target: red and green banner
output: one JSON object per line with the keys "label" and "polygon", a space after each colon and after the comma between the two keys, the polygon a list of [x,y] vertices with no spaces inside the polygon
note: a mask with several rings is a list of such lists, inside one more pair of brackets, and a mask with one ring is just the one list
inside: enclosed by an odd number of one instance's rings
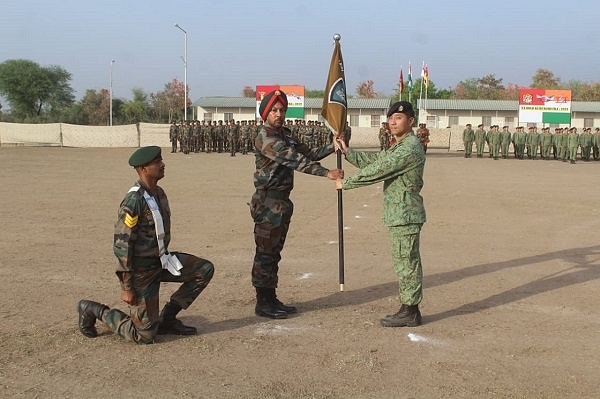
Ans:
{"label": "red and green banner", "polygon": [[519,93],[519,123],[536,123],[559,124],[571,124],[571,90],[557,90],[535,89],[521,89]]}
{"label": "red and green banner", "polygon": [[290,85],[258,85],[256,88],[256,114],[257,118],[260,118],[259,107],[262,100],[265,95],[274,90],[281,90],[286,94],[288,102],[288,109],[286,113],[286,119],[304,119],[304,104],[305,90],[304,86]]}

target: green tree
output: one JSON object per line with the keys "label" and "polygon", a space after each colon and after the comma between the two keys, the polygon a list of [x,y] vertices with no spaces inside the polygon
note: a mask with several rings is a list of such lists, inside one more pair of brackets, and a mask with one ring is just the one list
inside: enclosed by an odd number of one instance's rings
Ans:
{"label": "green tree", "polygon": [[529,88],[550,89],[558,89],[562,88],[562,84],[559,78],[554,75],[554,73],[549,70],[540,68],[536,70],[536,72],[532,78],[532,82]]}
{"label": "green tree", "polygon": [[139,88],[133,88],[132,91],[133,96],[133,100],[126,103],[121,106],[121,111],[126,123],[132,123],[147,122],[150,120],[149,115],[150,108],[149,103],[148,96],[143,89]]}
{"label": "green tree", "polygon": [[323,98],[325,93],[324,90],[305,90],[305,97],[308,98]]}
{"label": "green tree", "polygon": [[80,102],[81,108],[81,113],[80,118],[84,124],[97,125],[97,126],[108,125],[110,120],[110,92],[106,89],[102,89],[99,91],[88,89]]}
{"label": "green tree", "polygon": [[10,104],[12,115],[23,120],[36,121],[45,121],[43,117],[60,118],[61,113],[75,102],[74,92],[70,85],[71,74],[59,66],[42,67],[33,61],[22,59],[8,60],[0,64],[0,95],[3,95]]}

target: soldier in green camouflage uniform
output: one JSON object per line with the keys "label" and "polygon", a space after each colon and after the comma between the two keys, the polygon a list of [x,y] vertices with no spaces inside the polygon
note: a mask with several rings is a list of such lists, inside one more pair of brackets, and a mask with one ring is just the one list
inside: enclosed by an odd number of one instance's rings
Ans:
{"label": "soldier in green camouflage uniform", "polygon": [[483,157],[485,142],[486,144],[486,133],[484,129],[482,124],[480,124],[475,132],[476,153],[478,158],[482,158]]}
{"label": "soldier in green camouflage uniform", "polygon": [[228,135],[228,139],[230,154],[231,157],[235,156],[239,139],[239,134],[240,126],[232,119],[230,122]]}
{"label": "soldier in green camouflage uniform", "polygon": [[583,133],[580,137],[579,140],[581,148],[581,157],[584,162],[588,162],[590,161],[593,137],[591,132],[591,128],[584,128]]}
{"label": "soldier in green camouflage uniform", "polygon": [[515,159],[519,159],[519,144],[521,137],[521,127],[516,127],[516,129],[512,136],[513,151]]}
{"label": "soldier in green camouflage uniform", "polygon": [[578,148],[580,143],[576,128],[570,128],[567,136],[567,140],[569,159],[571,164],[575,164],[576,162]]}
{"label": "soldier in green camouflage uniform", "polygon": [[169,138],[172,145],[172,149],[171,153],[176,153],[177,151],[177,145],[178,127],[175,121],[172,121],[172,123],[169,130]]}
{"label": "soldier in green camouflage uniform", "polygon": [[465,152],[465,158],[469,158],[471,157],[473,142],[475,138],[475,134],[471,126],[473,125],[467,123],[466,127],[463,132],[463,140]]}
{"label": "soldier in green camouflage uniform", "polygon": [[595,128],[595,131],[593,135],[592,144],[593,159],[596,161],[600,159],[600,150],[599,152],[600,146],[600,128]]}
{"label": "soldier in green camouflage uniform", "polygon": [[287,107],[287,97],[282,91],[276,90],[265,95],[259,106],[259,112],[265,123],[254,141],[256,170],[254,174],[254,185],[256,190],[251,199],[250,212],[254,222],[254,236],[256,247],[252,270],[252,283],[256,290],[257,301],[255,311],[256,315],[277,319],[286,318],[289,313],[295,313],[297,309],[291,306],[286,306],[277,299],[276,292],[279,264],[294,207],[289,197],[294,185],[294,170],[335,180],[343,177],[343,171],[339,169],[329,170],[320,165],[317,161],[333,153],[333,144],[313,149],[296,141],[290,130],[283,126]]}
{"label": "soldier in green camouflage uniform", "polygon": [[[162,160],[160,147],[150,146],[135,150],[128,163],[136,169],[139,179],[129,191],[120,205],[115,229],[113,250],[118,260],[116,273],[121,285],[121,299],[129,305],[129,314],[116,309],[110,309],[105,305],[87,300],[81,300],[77,307],[79,314],[79,330],[87,337],[93,338],[98,335],[95,325],[96,320],[102,321],[115,333],[127,340],[142,344],[153,343],[156,334],[194,335],[197,331],[195,327],[186,326],[175,316],[183,309],[187,309],[211,281],[214,271],[214,266],[210,261],[182,252],[168,252],[170,239],[171,213],[166,193],[156,183],[164,177],[165,164]],[[176,282],[182,285],[174,292],[159,315],[159,291],[161,282]]]}
{"label": "soldier in green camouflage uniform", "polygon": [[528,154],[530,159],[536,160],[539,148],[540,142],[540,135],[538,131],[537,133],[537,127],[532,127],[530,132],[527,137],[527,145],[529,149],[529,153]]}
{"label": "soldier in green camouflage uniform", "polygon": [[559,154],[560,159],[564,162],[567,162],[569,157],[568,150],[568,130],[569,129],[565,128],[560,130],[561,134],[561,140],[558,142],[560,143]]}
{"label": "soldier in green camouflage uniform", "polygon": [[549,128],[545,127],[547,128],[542,128],[542,132],[540,135],[541,158],[545,160],[549,160],[550,158],[550,154],[552,146],[552,137],[549,131]]}
{"label": "soldier in green camouflage uniform", "polygon": [[503,126],[503,130],[500,134],[501,138],[501,152],[503,160],[508,158],[509,147],[511,142],[511,133],[508,129],[508,126]]}
{"label": "soldier in green camouflage uniform", "polygon": [[422,280],[423,276],[419,245],[421,228],[427,219],[420,191],[423,185],[423,176],[426,157],[422,145],[411,129],[414,122],[414,110],[409,102],[401,101],[393,104],[387,112],[388,121],[391,132],[396,138],[395,144],[388,150],[372,153],[349,149],[341,140],[336,141],[345,155],[347,161],[361,169],[358,173],[335,183],[338,189],[351,189],[384,182],[383,189],[384,194],[382,220],[389,230],[394,268],[398,276],[399,288],[400,310],[395,314],[387,316],[381,320],[381,324],[387,327],[418,326],[422,323],[419,305],[422,300]]}

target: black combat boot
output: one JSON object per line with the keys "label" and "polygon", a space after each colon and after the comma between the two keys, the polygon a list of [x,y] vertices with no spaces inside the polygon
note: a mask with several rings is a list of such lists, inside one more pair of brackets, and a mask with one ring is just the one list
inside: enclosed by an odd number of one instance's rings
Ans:
{"label": "black combat boot", "polygon": [[169,301],[162,310],[159,317],[159,325],[157,333],[159,335],[173,334],[174,335],[194,335],[197,333],[197,329],[192,326],[187,326],[175,317],[182,309],[179,305]]}
{"label": "black combat boot", "polygon": [[77,305],[77,310],[79,314],[79,321],[78,323],[80,332],[87,337],[94,338],[98,336],[97,330],[95,326],[96,320],[98,319],[102,321],[102,317],[105,311],[110,309],[107,306],[99,303],[87,300],[80,300]]}
{"label": "black combat boot", "polygon": [[272,299],[269,292],[269,288],[256,287],[256,295],[257,301],[255,309],[255,314],[259,316],[266,317],[273,319],[286,319],[288,314],[284,311],[279,309],[275,303],[273,303]]}
{"label": "black combat boot", "polygon": [[297,308],[293,306],[287,306],[277,299],[276,293],[276,289],[274,288],[266,288],[267,291],[270,297],[272,303],[276,309],[283,311],[288,314],[298,313],[297,312]]}
{"label": "black combat boot", "polygon": [[397,313],[392,315],[388,315],[384,318],[380,320],[381,325],[385,327],[415,327],[421,325],[422,321],[421,314],[419,310],[418,305],[408,305],[402,304],[401,308]]}

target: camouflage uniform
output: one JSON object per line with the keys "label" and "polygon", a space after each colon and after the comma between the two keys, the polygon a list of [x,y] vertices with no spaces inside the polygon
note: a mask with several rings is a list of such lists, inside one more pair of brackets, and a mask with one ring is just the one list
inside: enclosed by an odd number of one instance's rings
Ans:
{"label": "camouflage uniform", "polygon": [[479,126],[478,130],[475,133],[476,153],[478,158],[479,158],[483,157],[485,142],[487,141],[486,134],[486,133],[482,126]]}
{"label": "camouflage uniform", "polygon": [[501,144],[501,154],[503,159],[507,159],[508,157],[509,148],[511,141],[511,133],[508,129],[508,126],[504,126],[502,132],[500,132]]}
{"label": "camouflage uniform", "polygon": [[256,170],[254,174],[254,184],[256,191],[251,198],[250,207],[250,212],[254,222],[254,236],[256,247],[252,271],[252,283],[254,287],[276,288],[278,283],[278,267],[294,207],[289,195],[293,188],[294,182],[294,170],[318,176],[326,176],[329,170],[320,165],[317,161],[333,153],[333,148],[332,144],[313,149],[304,144],[298,142],[289,129],[285,127],[280,132],[265,122],[254,141]]}
{"label": "camouflage uniform", "polygon": [[580,136],[581,156],[582,160],[586,162],[590,161],[593,137],[591,133],[591,128],[584,128],[583,134]]}
{"label": "camouflage uniform", "polygon": [[593,159],[596,161],[600,159],[600,150],[599,152],[600,146],[600,128],[595,128],[595,134],[594,132],[592,141]]}
{"label": "camouflage uniform", "polygon": [[[177,282],[182,284],[178,290],[171,295],[170,302],[177,304],[183,309],[187,309],[213,278],[214,266],[210,261],[185,253],[173,252],[183,265],[180,276],[173,275],[161,265],[154,221],[148,205],[143,195],[149,189],[139,180],[134,187],[140,188],[130,190],[121,203],[115,228],[113,251],[118,259],[117,273],[123,290],[134,290],[138,303],[129,307],[129,315],[117,309],[111,309],[105,312],[102,321],[109,326],[111,330],[125,339],[139,343],[152,343],[159,327],[159,296],[160,282]],[[165,248],[168,248],[171,236],[170,231],[170,218],[171,214],[167,197],[162,188],[158,187],[156,199],[162,216],[165,234],[164,239]]]}
{"label": "camouflage uniform", "polygon": [[465,152],[465,158],[467,158],[471,157],[473,143],[475,136],[475,134],[470,125],[464,129],[463,134],[463,140]]}
{"label": "camouflage uniform", "polygon": [[398,276],[399,284],[399,297],[402,304],[413,306],[419,304],[422,299],[422,267],[419,249],[420,229],[427,219],[420,191],[423,185],[423,176],[425,161],[425,154],[421,143],[414,133],[410,132],[388,150],[377,153],[371,153],[349,149],[346,155],[346,159],[355,166],[361,169],[357,174],[346,178],[342,181],[342,188],[346,190],[383,182],[384,200],[382,214],[382,218],[384,225],[388,226],[389,230],[394,268]]}
{"label": "camouflage uniform", "polygon": [[172,122],[172,124],[170,127],[169,134],[169,138],[172,145],[172,149],[171,153],[176,153],[177,151],[177,143],[178,131],[179,129],[175,122]]}
{"label": "camouflage uniform", "polygon": [[239,139],[239,136],[240,126],[237,124],[232,120],[231,120],[228,133],[228,139],[230,154],[233,157],[237,151],[237,147]]}
{"label": "camouflage uniform", "polygon": [[543,128],[540,137],[541,154],[541,158],[545,160],[549,160],[550,158],[550,153],[552,146],[552,137],[549,131],[549,128]]}
{"label": "camouflage uniform", "polygon": [[578,134],[577,133],[576,128],[571,128],[569,133],[567,137],[568,150],[569,158],[570,161],[573,165],[576,161],[578,148],[580,143],[580,139]]}

